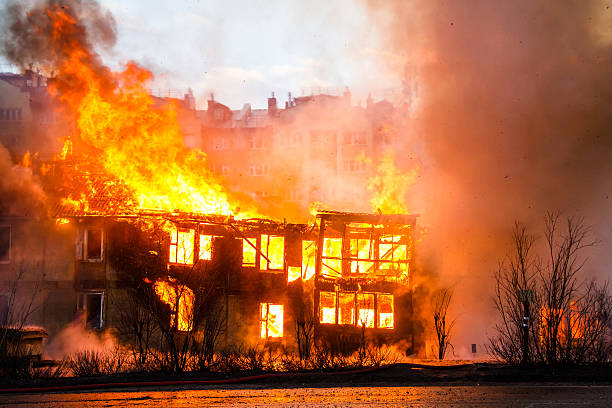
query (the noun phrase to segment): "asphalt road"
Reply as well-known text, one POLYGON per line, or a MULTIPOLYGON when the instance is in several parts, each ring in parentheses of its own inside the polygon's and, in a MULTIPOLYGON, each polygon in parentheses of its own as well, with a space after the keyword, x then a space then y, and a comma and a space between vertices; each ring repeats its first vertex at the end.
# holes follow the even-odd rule
POLYGON ((499 386, 459 386, 369 387, 301 388, 282 388, 256 387, 247 389, 238 387, 208 388, 171 387, 161 390, 119 390, 94 393, 87 392, 73 393, 0 395, 0 406, 5 407, 148 407, 195 407, 202 406, 225 407, 264 407, 268 408, 285 407, 424 407, 527 407, 532 408, 555 407, 612 407, 612 386, 552 385, 503 385, 499 386))

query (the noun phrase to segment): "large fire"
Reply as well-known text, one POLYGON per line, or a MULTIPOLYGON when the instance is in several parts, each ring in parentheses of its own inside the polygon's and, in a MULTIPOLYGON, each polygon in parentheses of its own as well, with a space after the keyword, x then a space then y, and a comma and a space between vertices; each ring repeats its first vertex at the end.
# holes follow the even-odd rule
MULTIPOLYGON (((259 215, 257 210, 231 196, 208 167, 205 153, 198 149, 186 148, 177 118, 177 107, 169 102, 161 104, 148 93, 145 85, 152 79, 152 73, 130 61, 121 71, 113 71, 102 63, 89 41, 85 25, 69 7, 54 3, 44 11, 42 26, 40 15, 35 19, 27 18, 47 39, 54 57, 52 68, 56 75, 48 84, 48 91, 61 102, 66 114, 73 119, 76 126, 73 133, 64 137, 62 150, 56 159, 70 164, 73 173, 67 176, 68 189, 62 203, 87 213, 95 211, 92 199, 99 187, 84 174, 103 174, 108 181, 103 188, 111 190, 110 196, 121 196, 126 211, 152 210, 251 217, 259 215)), ((320 300, 320 322, 386 328, 393 328, 393 295, 322 292, 320 300)), ((392 151, 387 151, 367 185, 372 194, 370 202, 373 209, 388 214, 407 213, 405 200, 408 189, 416 180, 417 168, 405 174, 396 167, 392 151)), ((350 239, 346 246, 350 249, 350 272, 356 276, 374 272, 375 258, 381 270, 406 269, 410 258, 405 246, 393 237, 383 237, 378 241, 360 238, 350 239)), ((264 234, 259 237, 243 237, 243 266, 256 267, 266 272, 283 271, 286 266, 284 237, 264 234)), ((212 235, 196 235, 196 230, 170 227, 166 230, 170 235, 168 264, 195 265, 199 260, 212 260, 212 235)), ((179 331, 190 330, 194 295, 192 290, 169 279, 153 283, 154 289, 161 300, 170 306, 174 325, 179 331)), ((343 277, 343 239, 336 237, 324 238, 321 277, 331 279, 343 277)), ((283 305, 261 303, 261 337, 283 337, 283 305)), ((315 241, 302 241, 302 266, 287 266, 288 281, 313 279, 315 272, 315 241)), ((395 276, 404 282, 407 278, 404 272, 395 276)), ((29 154, 22 163, 29 166, 29 154)))
MULTIPOLYGON (((185 147, 177 119, 176 109, 171 103, 158 108, 153 98, 147 92, 144 84, 152 78, 151 73, 132 62, 128 63, 122 72, 114 72, 101 64, 96 56, 81 39, 85 28, 61 6, 55 5, 45 11, 52 23, 52 43, 59 58, 56 67, 58 79, 49 85, 50 92, 56 96, 76 119, 77 133, 66 139, 64 157, 67 151, 72 150, 87 162, 94 163, 106 172, 124 182, 132 192, 139 208, 212 214, 231 214, 237 212, 238 203, 231 200, 218 179, 208 170, 205 155, 202 151, 185 147)), ((82 205, 86 197, 70 197, 82 205)))

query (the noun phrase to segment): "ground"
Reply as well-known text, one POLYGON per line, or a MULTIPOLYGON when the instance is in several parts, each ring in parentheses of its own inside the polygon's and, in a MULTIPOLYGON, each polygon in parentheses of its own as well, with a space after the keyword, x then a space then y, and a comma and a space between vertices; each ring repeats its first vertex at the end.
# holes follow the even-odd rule
POLYGON ((246 388, 230 387, 197 389, 182 387, 173 387, 162 390, 117 390, 112 392, 0 395, 0 406, 13 407, 47 407, 51 408, 92 407, 186 407, 203 406, 226 407, 264 407, 268 408, 285 407, 397 407, 510 407, 521 407, 540 408, 553 406, 568 407, 612 407, 612 386, 558 385, 530 385, 520 384, 497 386, 426 386, 404 387, 345 387, 273 388, 258 386, 246 388))
POLYGON ((106 384, 104 389, 69 390, 61 393, 38 390, 34 393, 24 390, 8 393, 8 388, 33 386, 33 383, 7 384, 0 388, 0 406, 49 407, 114 407, 137 406, 142 407, 233 406, 270 408, 286 406, 339 407, 349 406, 390 407, 529 407, 534 408, 551 406, 572 407, 612 407, 612 366, 539 368, 521 368, 489 363, 440 365, 404 363, 379 368, 328 373, 277 374, 245 380, 244 376, 259 374, 254 373, 230 376, 212 373, 148 377, 134 375, 97 378, 64 379, 36 383, 35 386, 91 386, 88 384, 106 384), (144 385, 141 382, 160 381, 224 381, 229 380, 241 380, 238 384, 144 385), (133 387, 124 385, 135 381, 140 382, 133 387))

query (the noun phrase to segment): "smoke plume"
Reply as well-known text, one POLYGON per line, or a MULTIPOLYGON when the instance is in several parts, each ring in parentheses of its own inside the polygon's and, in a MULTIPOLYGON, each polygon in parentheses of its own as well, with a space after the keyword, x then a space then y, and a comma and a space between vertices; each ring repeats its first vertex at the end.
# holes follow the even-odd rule
MULTIPOLYGON (((611 214, 610 210, 612 139, 612 3, 605 1, 528 1, 500 2, 472 1, 414 1, 368 1, 368 10, 385 36, 389 68, 401 72, 407 85, 416 83, 419 90, 414 125, 426 148, 426 164, 423 174, 424 204, 422 220, 430 227, 421 255, 431 261, 449 283, 457 285, 459 319, 464 332, 459 334, 459 349, 484 339, 485 329, 479 339, 466 333, 489 326, 486 315, 490 313, 491 274, 506 248, 513 220, 519 219, 539 229, 542 214, 550 208, 585 216, 587 223, 596 224, 594 231, 603 242, 592 260, 593 268, 609 264, 611 214)), ((598 274, 610 277, 607 267, 598 274)))

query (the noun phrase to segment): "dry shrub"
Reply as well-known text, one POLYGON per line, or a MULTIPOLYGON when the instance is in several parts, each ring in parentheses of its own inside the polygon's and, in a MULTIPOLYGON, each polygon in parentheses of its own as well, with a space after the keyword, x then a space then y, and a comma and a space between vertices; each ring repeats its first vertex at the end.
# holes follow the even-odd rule
POLYGON ((102 376, 115 374, 127 371, 130 365, 129 360, 126 353, 118 347, 113 349, 104 351, 86 350, 77 352, 68 357, 66 364, 74 376, 81 377, 102 376))

